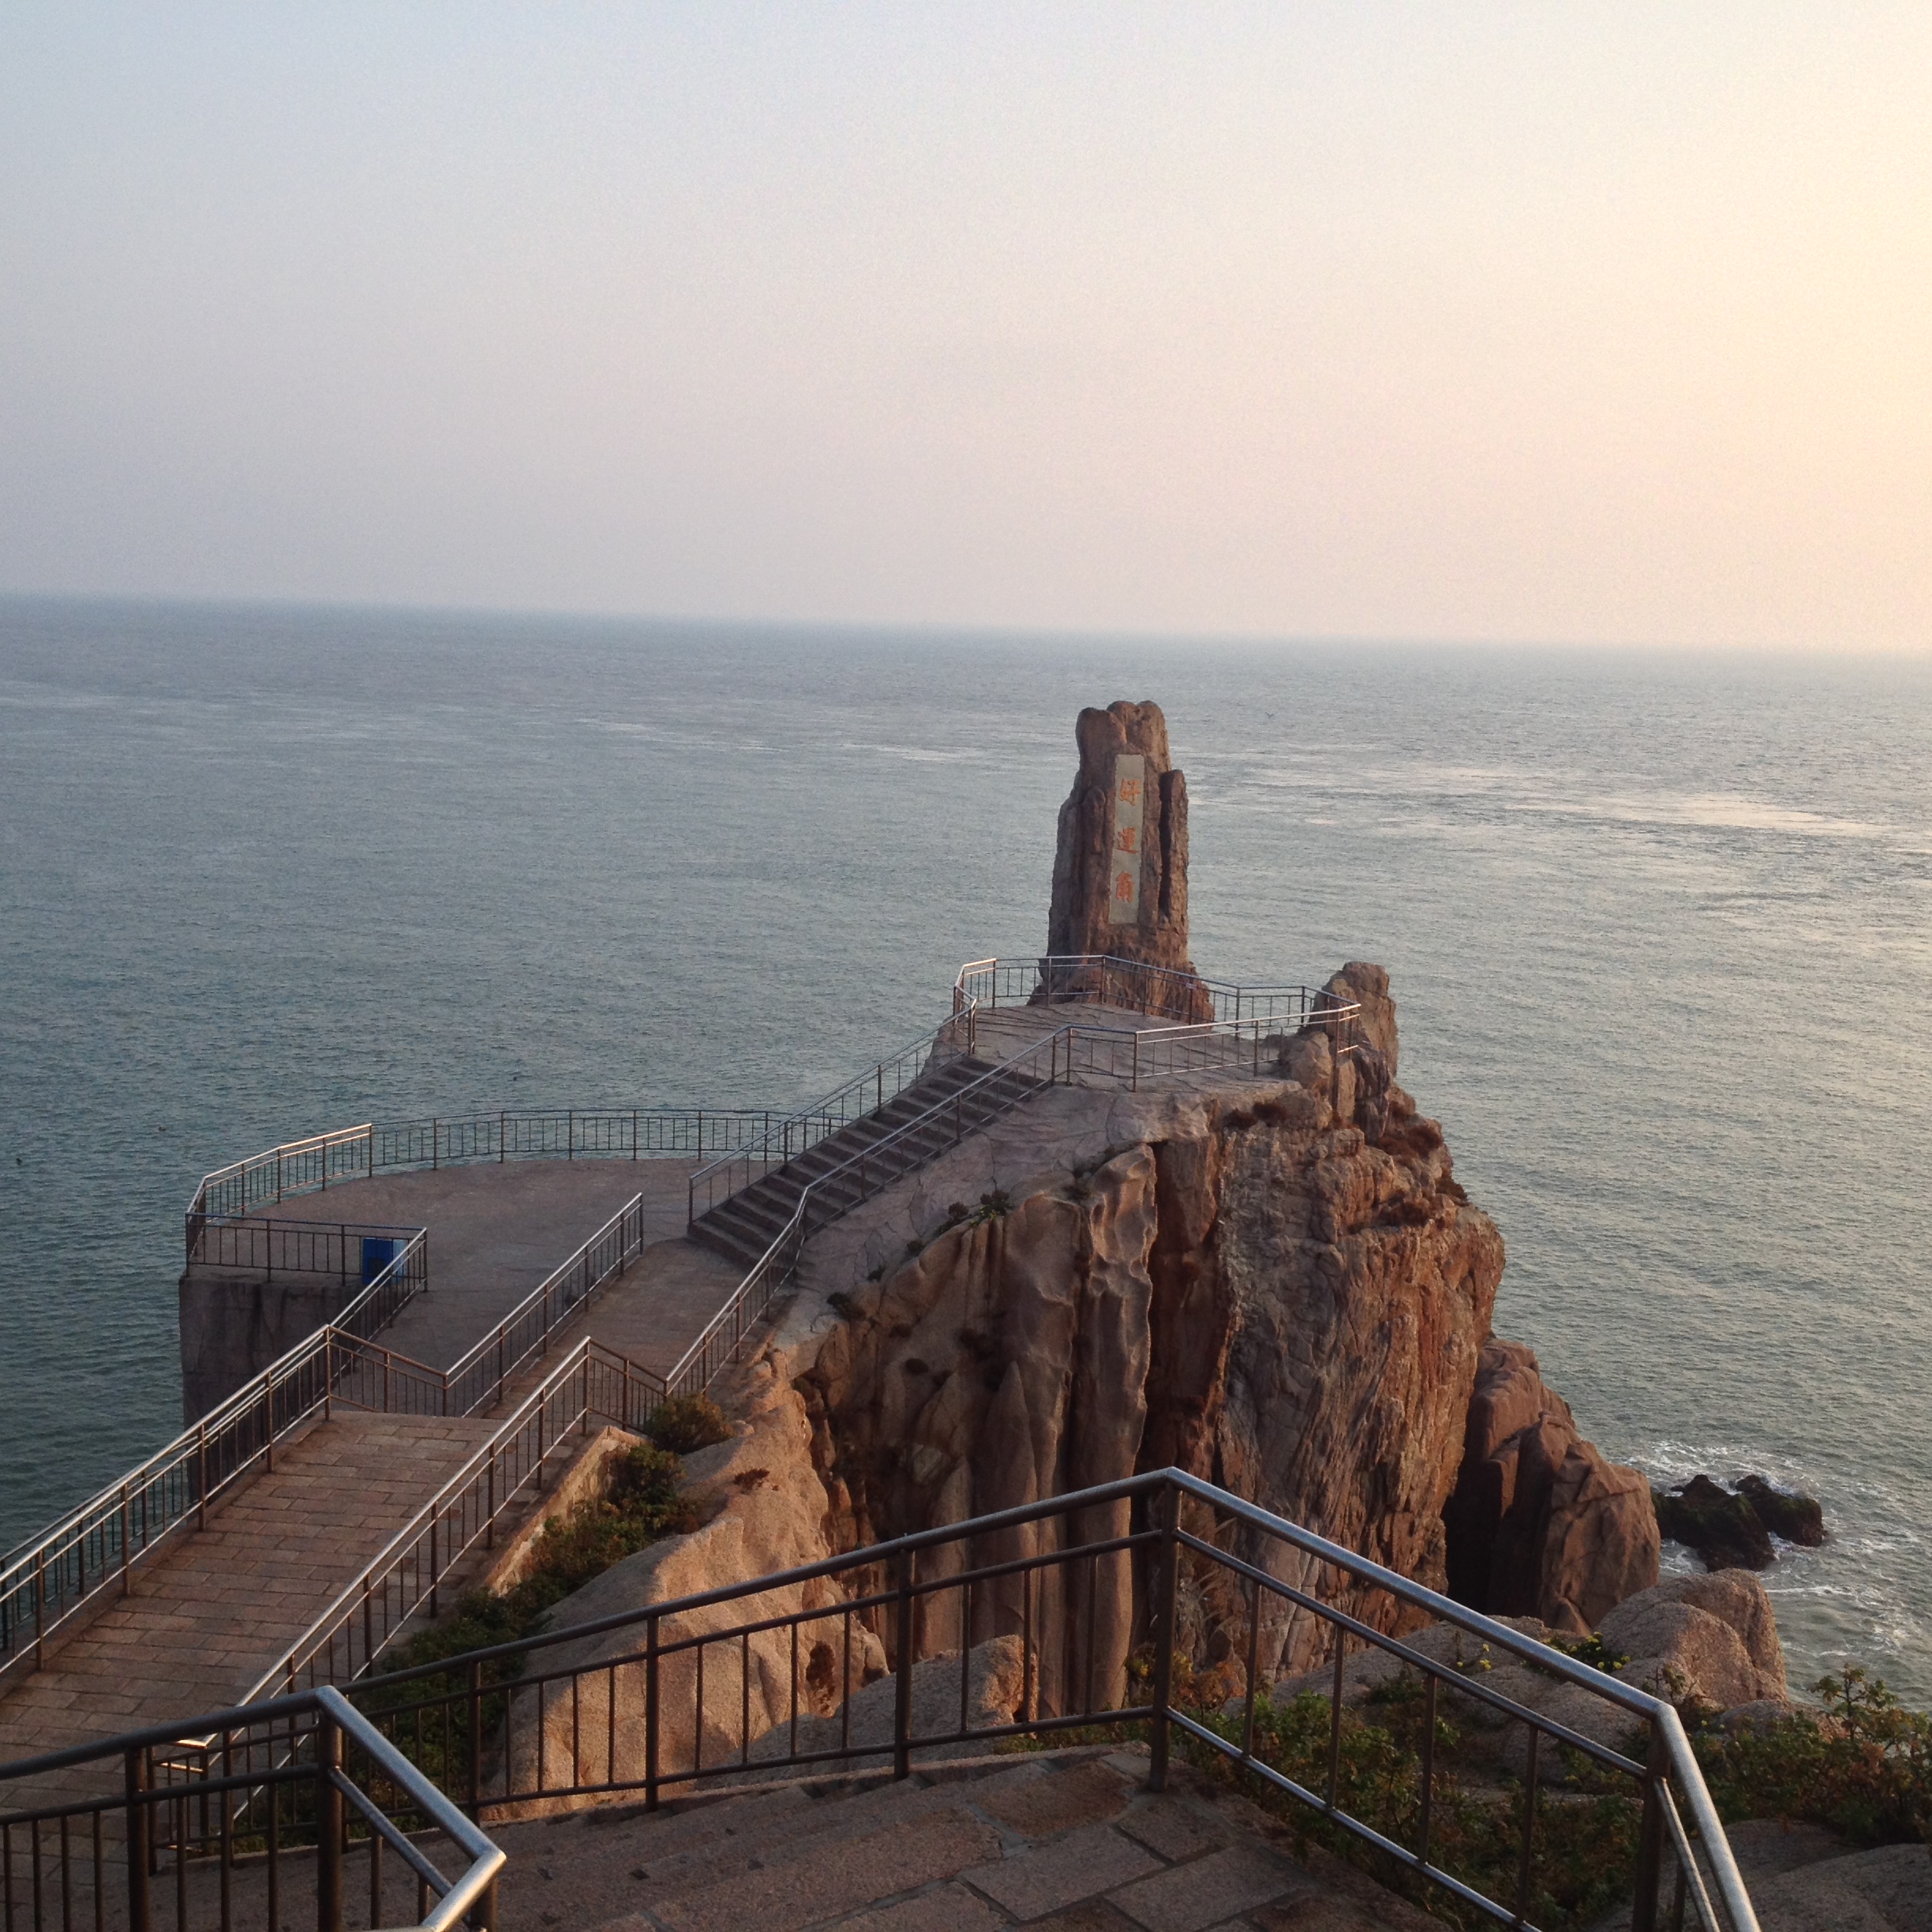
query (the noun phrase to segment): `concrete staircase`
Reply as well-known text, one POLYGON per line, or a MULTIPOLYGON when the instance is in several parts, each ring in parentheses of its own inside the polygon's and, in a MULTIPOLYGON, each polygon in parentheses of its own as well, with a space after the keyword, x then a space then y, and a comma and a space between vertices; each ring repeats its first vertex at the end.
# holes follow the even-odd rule
POLYGON ((690 1235, 743 1267, 753 1265, 790 1223, 805 1189, 814 1183, 811 1218, 814 1228, 838 1219, 888 1181, 916 1170, 1008 1110, 1017 1099, 1047 1084, 1027 1066, 1002 1066, 965 1054, 926 1073, 880 1108, 836 1130, 803 1153, 734 1193, 695 1219, 690 1235))
MULTIPOLYGON (((274 1470, 256 1472, 210 1506, 205 1528, 188 1528, 131 1575, 131 1591, 51 1646, 44 1668, 18 1674, 0 1687, 0 1762, 31 1757, 235 1702, 491 1433, 486 1419, 339 1412, 277 1449, 274 1470)), ((96 1764, 4 1788, 0 1810, 65 1801, 120 1774, 96 1764)))
POLYGON ((1336 1860, 1297 1861, 1284 1832, 1242 1800, 1177 1768, 1164 1794, 1147 1792, 1144 1747, 1099 1747, 924 1765, 904 1782, 846 1776, 735 1797, 687 1800, 650 1815, 638 1807, 602 1807, 550 1822, 489 1827, 510 1855, 499 1906, 501 1932, 538 1932, 556 1926, 620 1932, 796 1932, 834 1926, 874 1932, 982 1932, 1014 1924, 1134 1932, 1420 1932, 1434 1923, 1336 1860))

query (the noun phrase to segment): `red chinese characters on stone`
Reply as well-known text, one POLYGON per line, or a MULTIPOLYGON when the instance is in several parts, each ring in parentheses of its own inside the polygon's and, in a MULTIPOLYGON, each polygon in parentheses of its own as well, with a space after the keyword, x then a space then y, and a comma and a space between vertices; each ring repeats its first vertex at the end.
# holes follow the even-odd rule
POLYGON ((1134 881, 1132 873, 1122 869, 1116 876, 1113 895, 1115 900, 1123 902, 1131 901, 1135 897, 1134 881))
POLYGON ((1134 826, 1122 826, 1117 829, 1114 840, 1116 851, 1133 855, 1137 852, 1138 828, 1134 826))
POLYGON ((1122 804, 1133 805, 1139 803, 1141 781, 1137 779, 1122 779, 1119 783, 1118 791, 1118 799, 1122 804))

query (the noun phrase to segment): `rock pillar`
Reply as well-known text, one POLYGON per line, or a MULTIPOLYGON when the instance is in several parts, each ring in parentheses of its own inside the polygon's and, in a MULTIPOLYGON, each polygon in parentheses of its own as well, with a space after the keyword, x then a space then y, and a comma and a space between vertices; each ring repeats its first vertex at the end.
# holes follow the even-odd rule
POLYGON ((1184 774, 1170 763, 1166 722, 1158 705, 1118 701, 1103 710, 1083 709, 1076 724, 1080 768, 1059 817, 1047 945, 1054 960, 1109 958, 1132 964, 1125 972, 1070 966, 1042 966, 1045 998, 1099 999, 1179 1019, 1211 1019, 1213 1005, 1189 957, 1187 882, 1187 796, 1184 774))

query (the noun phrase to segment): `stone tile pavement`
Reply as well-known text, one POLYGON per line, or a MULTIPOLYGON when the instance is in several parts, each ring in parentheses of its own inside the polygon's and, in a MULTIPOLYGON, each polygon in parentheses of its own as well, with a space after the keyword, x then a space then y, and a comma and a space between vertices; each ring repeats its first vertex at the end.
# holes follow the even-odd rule
MULTIPOLYGON (((51 1649, 45 1667, 0 1683, 0 1763, 234 1704, 491 1432, 488 1420, 376 1415, 343 1410, 277 1450, 275 1470, 244 1478, 232 1494, 216 1500, 205 1530, 187 1532, 133 1574, 133 1591, 51 1649)), ((24 1808, 119 1781, 119 1767, 87 1767, 43 1780, 0 1784, 0 1810, 24 1808)))
POLYGON ((611 1932, 798 1932, 837 1926, 851 1932, 964 1932, 1022 1924, 1062 1932, 1415 1932, 1432 1922, 1339 1862, 1298 1863, 1275 1823, 1243 1801, 1177 1767, 1166 1794, 1146 1792, 1144 1750, 1096 1748, 927 1768, 902 1784, 852 1778, 712 1802, 687 1801, 650 1817, 633 1805, 492 1830, 511 1859, 500 1889, 502 1932, 541 1932, 555 1927, 611 1932))

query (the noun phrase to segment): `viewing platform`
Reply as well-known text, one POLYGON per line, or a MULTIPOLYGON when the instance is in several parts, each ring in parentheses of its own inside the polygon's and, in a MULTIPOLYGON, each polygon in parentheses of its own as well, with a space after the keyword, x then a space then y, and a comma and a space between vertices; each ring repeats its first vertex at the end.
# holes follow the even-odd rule
MULTIPOLYGON (((497 1114, 346 1129, 284 1144, 209 1174, 186 1213, 182 1349, 193 1421, 176 1443, 9 1559, 0 1582, 0 1762, 57 1750, 164 1716, 354 1678, 402 1631, 478 1580, 599 1428, 638 1426, 667 1395, 704 1388, 791 1281, 811 1234, 1053 1084, 1121 1086, 1254 1069, 1324 1005, 1306 990, 1222 989, 1227 1017, 1193 1017, 1215 990, 1197 979, 1183 989, 1188 1017, 1169 1013, 1170 975, 1118 961, 979 961, 962 969, 944 1019, 833 1093, 792 1114, 727 1109, 497 1114)), ((71 1797, 65 1773, 15 1802, 71 1797)))

